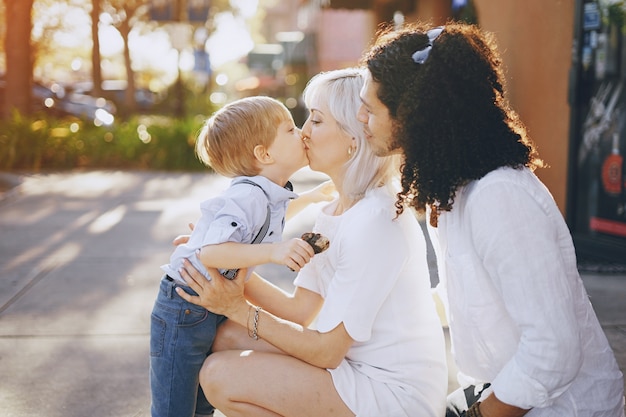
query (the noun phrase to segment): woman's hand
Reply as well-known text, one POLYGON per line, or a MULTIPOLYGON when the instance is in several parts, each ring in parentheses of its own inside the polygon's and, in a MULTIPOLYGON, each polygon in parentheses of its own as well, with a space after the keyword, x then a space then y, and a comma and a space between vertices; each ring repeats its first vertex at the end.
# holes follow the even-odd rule
POLYGON ((247 313, 248 304, 244 296, 244 279, 246 275, 246 269, 241 269, 234 280, 229 280, 223 277, 216 268, 208 268, 207 270, 212 280, 207 280, 205 276, 194 268, 190 261, 185 259, 180 273, 190 287, 198 294, 197 296, 186 293, 182 288, 176 286, 176 291, 183 299, 194 304, 199 305, 216 314, 220 314, 230 318, 233 318, 243 311, 247 313))

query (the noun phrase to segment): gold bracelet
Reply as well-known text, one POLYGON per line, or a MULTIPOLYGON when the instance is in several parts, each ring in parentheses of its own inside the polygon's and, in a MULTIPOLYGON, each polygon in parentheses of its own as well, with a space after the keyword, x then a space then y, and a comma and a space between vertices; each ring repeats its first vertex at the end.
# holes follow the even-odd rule
POLYGON ((251 337, 252 339, 257 340, 259 339, 258 332, 259 312, 263 309, 259 306, 255 307, 255 312, 253 320, 253 327, 251 337))

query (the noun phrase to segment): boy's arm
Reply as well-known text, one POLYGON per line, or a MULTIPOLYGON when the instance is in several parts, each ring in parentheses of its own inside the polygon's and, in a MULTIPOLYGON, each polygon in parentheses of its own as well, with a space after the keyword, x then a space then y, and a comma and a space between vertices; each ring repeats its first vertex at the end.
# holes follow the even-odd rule
POLYGON ((330 201, 334 198, 333 194, 335 191, 335 187, 331 180, 328 180, 309 190, 299 194, 299 197, 289 203, 286 213, 286 220, 289 220, 309 205, 315 203, 325 201, 330 201))
POLYGON ((252 244, 233 242, 227 242, 219 244, 204 246, 199 252, 198 257, 206 268, 229 269, 234 269, 245 268, 257 265, 268 263, 280 264, 285 265, 294 271, 299 271, 311 258, 314 254, 313 248, 307 243, 301 239, 295 238, 283 242, 271 243, 252 244))

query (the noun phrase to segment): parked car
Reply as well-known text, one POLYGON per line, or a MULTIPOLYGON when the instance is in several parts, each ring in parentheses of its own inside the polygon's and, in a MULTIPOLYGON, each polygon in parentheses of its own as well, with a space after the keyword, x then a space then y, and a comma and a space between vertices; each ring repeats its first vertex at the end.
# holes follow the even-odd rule
MULTIPOLYGON (((101 86, 102 96, 116 104, 120 108, 124 108, 126 103, 126 96, 127 82, 124 80, 104 80, 101 86)), ((162 99, 162 95, 146 88, 137 87, 135 90, 135 98, 136 108, 141 111, 146 111, 151 109, 156 105, 160 103, 162 99)), ((80 82, 67 87, 73 91, 84 94, 92 94, 93 82, 80 82)))
POLYGON ((103 125, 111 125, 115 119, 114 115, 116 110, 115 105, 111 102, 101 97, 94 97, 86 94, 70 93, 56 103, 58 109, 63 113, 84 119, 93 120, 94 124, 98 126, 103 125))
MULTIPOLYGON (((96 126, 111 125, 115 119, 116 108, 113 102, 104 98, 91 96, 87 94, 73 93, 75 92, 68 93, 60 84, 54 83, 48 86, 42 83, 35 81, 32 88, 32 109, 35 113, 40 112, 50 114, 56 117, 64 117, 71 116, 86 120, 92 121, 96 126)), ((4 106, 5 88, 5 81, 4 77, 0 75, 0 106, 4 106)))
POLYGON ((78 118, 92 121, 96 126, 111 125, 115 119, 116 107, 112 102, 101 97, 94 97, 86 94, 82 94, 73 92, 67 93, 61 85, 55 83, 48 87, 36 82, 33 89, 33 93, 35 104, 40 109, 61 117, 68 116, 73 116, 78 118))

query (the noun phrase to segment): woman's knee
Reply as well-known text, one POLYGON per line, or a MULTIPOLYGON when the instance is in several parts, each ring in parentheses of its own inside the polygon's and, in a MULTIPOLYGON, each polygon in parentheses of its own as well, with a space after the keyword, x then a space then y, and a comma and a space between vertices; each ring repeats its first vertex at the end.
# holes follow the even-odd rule
POLYGON ((205 360, 201 369, 199 377, 200 383, 207 397, 210 397, 211 393, 214 392, 214 387, 218 387, 222 386, 222 378, 223 372, 221 371, 222 367, 223 358, 220 357, 224 355, 220 355, 219 351, 208 356, 205 360))

